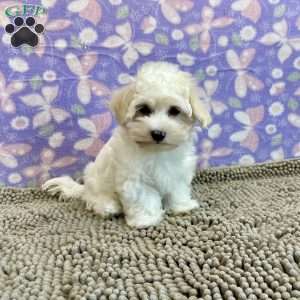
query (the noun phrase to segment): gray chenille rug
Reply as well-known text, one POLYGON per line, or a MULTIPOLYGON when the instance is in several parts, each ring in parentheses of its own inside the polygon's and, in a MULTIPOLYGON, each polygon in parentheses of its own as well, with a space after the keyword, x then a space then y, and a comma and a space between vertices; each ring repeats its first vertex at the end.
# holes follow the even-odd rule
POLYGON ((104 220, 85 210, 83 204, 77 201, 61 201, 35 189, 17 189, 5 188, 0 190, 0 300, 34 300, 61 300, 65 299, 152 300, 158 299, 191 300, 202 299, 209 300, 300 299, 300 161, 293 160, 284 162, 245 168, 235 168, 206 171, 198 174, 193 182, 194 196, 201 202, 201 208, 189 214, 178 216, 167 216, 160 226, 143 230, 128 229, 122 217, 104 220))

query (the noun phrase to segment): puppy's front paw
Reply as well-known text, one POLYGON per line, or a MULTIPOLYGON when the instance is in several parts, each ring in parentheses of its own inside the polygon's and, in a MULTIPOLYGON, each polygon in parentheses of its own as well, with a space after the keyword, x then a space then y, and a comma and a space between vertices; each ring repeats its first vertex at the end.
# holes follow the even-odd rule
POLYGON ((126 217, 126 221, 129 226, 132 227, 142 229, 140 228, 145 228, 158 225, 161 221, 163 217, 163 213, 157 213, 157 215, 143 215, 132 217, 126 217))
POLYGON ((112 201, 108 203, 104 203, 94 204, 92 208, 95 213, 100 215, 105 218, 112 216, 116 216, 121 214, 122 212, 122 208, 120 204, 116 201, 112 201))
POLYGON ((120 215, 122 212, 122 207, 120 203, 120 202, 113 198, 108 195, 103 194, 99 194, 96 196, 91 196, 87 197, 86 194, 83 198, 83 199, 86 203, 86 208, 89 210, 93 211, 97 214, 104 218, 112 216, 120 215))
POLYGON ((172 203, 169 208, 169 211, 174 214, 179 214, 188 212, 199 207, 199 203, 196 200, 192 199, 188 199, 188 200, 176 203, 172 203))

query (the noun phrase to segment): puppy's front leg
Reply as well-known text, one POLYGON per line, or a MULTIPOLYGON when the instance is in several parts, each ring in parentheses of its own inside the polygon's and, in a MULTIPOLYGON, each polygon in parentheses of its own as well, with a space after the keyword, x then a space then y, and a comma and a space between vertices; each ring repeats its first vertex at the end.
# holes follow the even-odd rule
POLYGON ((129 226, 139 228, 144 228, 156 225, 161 221, 163 216, 162 201, 161 196, 156 190, 151 187, 144 184, 139 181, 127 181, 123 186, 123 188, 120 194, 121 196, 121 200, 125 214, 126 221, 129 226))
POLYGON ((172 190, 168 195, 166 199, 166 209, 171 212, 176 214, 188 212, 189 211, 195 209, 199 207, 199 203, 195 200, 191 198, 191 185, 185 182, 179 182, 174 185, 172 190))

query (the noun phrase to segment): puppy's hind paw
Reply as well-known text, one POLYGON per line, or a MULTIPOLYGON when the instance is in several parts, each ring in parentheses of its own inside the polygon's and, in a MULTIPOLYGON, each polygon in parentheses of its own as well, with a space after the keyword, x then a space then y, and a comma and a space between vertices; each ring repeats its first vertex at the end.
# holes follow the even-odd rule
POLYGON ((46 189, 42 189, 47 192, 47 194, 51 195, 52 196, 58 197, 59 201, 63 201, 67 199, 70 199, 70 197, 67 197, 64 193, 61 187, 57 186, 53 186, 49 187, 46 189))
POLYGON ((61 193, 61 188, 58 186, 52 186, 50 187, 46 188, 48 189, 44 189, 48 194, 53 195, 53 196, 61 193))
POLYGON ((56 177, 58 178, 53 178, 46 181, 41 187, 41 189, 50 193, 56 193, 60 191, 61 191, 60 184, 61 186, 61 178, 56 177))
POLYGON ((75 198, 80 196, 83 188, 83 186, 75 182, 72 178, 65 176, 63 177, 59 177, 53 178, 45 182, 41 187, 41 189, 52 195, 55 195, 60 194, 60 199, 65 198, 75 198))

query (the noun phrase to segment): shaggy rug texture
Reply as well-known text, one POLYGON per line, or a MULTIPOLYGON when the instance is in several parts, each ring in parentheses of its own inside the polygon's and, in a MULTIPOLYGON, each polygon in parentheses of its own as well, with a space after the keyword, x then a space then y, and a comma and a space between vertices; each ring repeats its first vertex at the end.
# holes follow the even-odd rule
POLYGON ((128 299, 137 300, 172 299, 176 300, 195 299, 216 300, 277 299, 300 300, 300 161, 287 161, 278 163, 245 168, 234 168, 205 171, 198 174, 193 183, 193 194, 201 204, 201 208, 189 214, 178 216, 167 216, 159 226, 143 230, 130 229, 126 226, 122 217, 104 220, 84 209, 84 205, 79 201, 61 201, 36 189, 15 189, 5 188, 0 190, 0 300, 31 300, 95 299, 122 300, 128 299))

